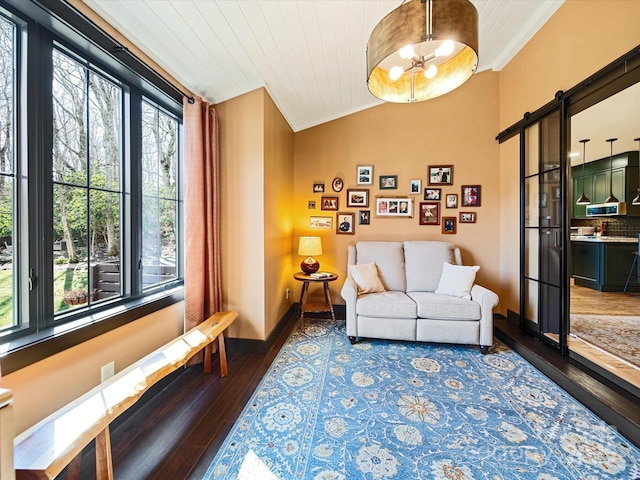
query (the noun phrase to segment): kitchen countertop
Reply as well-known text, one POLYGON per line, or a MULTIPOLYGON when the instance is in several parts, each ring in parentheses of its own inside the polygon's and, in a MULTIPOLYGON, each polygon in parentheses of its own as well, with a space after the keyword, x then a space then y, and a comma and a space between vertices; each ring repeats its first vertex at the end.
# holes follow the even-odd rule
POLYGON ((571 241, 579 241, 601 243, 638 243, 638 237, 624 237, 604 236, 600 237, 579 235, 571 235, 571 241))

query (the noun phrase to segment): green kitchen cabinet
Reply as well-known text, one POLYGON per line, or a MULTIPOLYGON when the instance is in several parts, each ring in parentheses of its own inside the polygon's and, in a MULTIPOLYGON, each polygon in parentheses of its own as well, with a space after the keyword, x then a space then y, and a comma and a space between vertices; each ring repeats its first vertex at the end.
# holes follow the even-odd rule
POLYGON ((594 242, 585 242, 573 241, 571 245, 572 261, 572 274, 576 285, 599 289, 597 288, 601 283, 600 270, 601 258, 601 248, 602 244, 594 242))
MULTIPOLYGON (((638 242, 629 243, 598 241, 571 241, 571 253, 572 263, 571 268, 572 276, 576 285, 590 288, 601 291, 623 291, 638 248, 638 242)), ((637 291, 640 286, 635 270, 631 276, 628 289, 637 291)))

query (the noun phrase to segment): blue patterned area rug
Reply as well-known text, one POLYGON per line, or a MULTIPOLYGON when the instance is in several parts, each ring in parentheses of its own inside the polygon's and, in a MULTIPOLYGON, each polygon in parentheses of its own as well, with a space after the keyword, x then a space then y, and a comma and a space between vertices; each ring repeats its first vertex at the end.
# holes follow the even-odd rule
POLYGON ((204 479, 301 479, 324 480, 355 479, 571 479, 592 480, 640 478, 640 450, 502 343, 496 343, 488 355, 481 355, 477 347, 366 340, 351 346, 344 332, 344 322, 333 323, 309 320, 299 322, 231 431, 205 475, 204 479))

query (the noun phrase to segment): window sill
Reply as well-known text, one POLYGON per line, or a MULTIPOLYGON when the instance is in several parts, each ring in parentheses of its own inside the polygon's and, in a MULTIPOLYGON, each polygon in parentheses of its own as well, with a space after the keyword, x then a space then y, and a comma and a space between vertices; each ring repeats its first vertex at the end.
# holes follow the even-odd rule
POLYGON ((0 345, 0 359, 3 375, 11 373, 50 356, 106 333, 154 312, 167 307, 184 299, 184 287, 180 286, 164 291, 160 294, 154 294, 128 302, 96 314, 90 315, 81 319, 35 333, 0 345))

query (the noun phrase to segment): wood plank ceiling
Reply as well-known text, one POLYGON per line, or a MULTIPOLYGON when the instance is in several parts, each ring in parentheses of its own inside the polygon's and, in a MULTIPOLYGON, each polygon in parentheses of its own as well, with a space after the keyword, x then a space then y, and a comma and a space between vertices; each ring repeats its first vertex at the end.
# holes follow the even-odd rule
MULTIPOLYGON (((380 19, 401 4, 400 0, 82 0, 191 91, 212 103, 218 103, 264 86, 295 132, 380 104, 367 90, 365 58, 366 45, 371 31, 380 19)), ((472 0, 479 13, 479 71, 503 68, 565 0, 472 0)))

